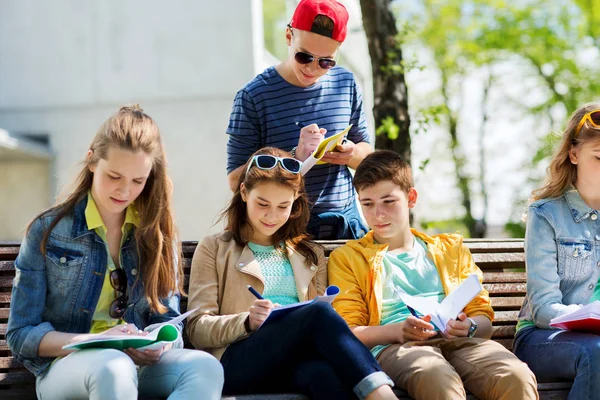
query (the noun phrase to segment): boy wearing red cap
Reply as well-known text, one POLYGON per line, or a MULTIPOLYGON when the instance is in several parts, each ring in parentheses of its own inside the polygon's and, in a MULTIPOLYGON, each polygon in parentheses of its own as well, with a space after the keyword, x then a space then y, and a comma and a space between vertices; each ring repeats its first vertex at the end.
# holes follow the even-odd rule
POLYGON ((317 238, 359 238, 367 231, 355 203, 355 192, 352 185, 349 167, 354 169, 371 150, 362 100, 352 73, 336 65, 336 59, 340 46, 347 34, 348 13, 342 4, 334 0, 300 0, 286 31, 286 39, 289 49, 289 57, 279 64, 268 68, 243 87, 236 95, 227 131, 229 135, 227 169, 229 182, 232 189, 237 187, 241 169, 251 154, 261 147, 271 146, 290 151, 295 158, 304 161, 317 147, 324 138, 344 130, 348 125, 352 124, 346 143, 337 147, 336 152, 329 153, 322 159, 328 163, 314 166, 305 177, 306 189, 312 208, 308 231, 317 238))

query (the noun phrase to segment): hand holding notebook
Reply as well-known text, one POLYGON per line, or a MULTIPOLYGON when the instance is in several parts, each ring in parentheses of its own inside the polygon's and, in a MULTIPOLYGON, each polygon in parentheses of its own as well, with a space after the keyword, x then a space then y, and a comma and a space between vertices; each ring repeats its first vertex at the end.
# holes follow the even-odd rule
MULTIPOLYGON (((305 301, 283 306, 277 307, 271 310, 270 314, 261 326, 279 320, 283 316, 297 308, 318 302, 325 302, 331 304, 340 291, 339 287, 333 285, 328 287, 327 287, 323 296, 318 296, 314 299, 305 301)), ((257 298, 262 299, 262 296, 252 288, 248 286, 248 288, 257 298)))
POLYGON ((304 175, 316 164, 324 164, 324 161, 320 161, 324 156, 328 152, 335 151, 335 148, 339 145, 345 140, 350 129, 353 126, 351 125, 345 129, 341 132, 326 138, 321 142, 317 148, 303 163, 302 167, 301 174, 304 175))
POLYGON ((422 315, 431 315, 431 323, 445 336, 448 323, 451 319, 456 319, 458 315, 483 289, 476 274, 472 274, 453 291, 449 294, 439 304, 435 299, 408 295, 406 293, 395 291, 406 305, 412 308, 422 315))
POLYGON ((88 339, 68 344, 62 347, 63 349, 80 350, 91 348, 109 348, 121 350, 132 348, 140 350, 158 350, 168 344, 177 342, 181 338, 181 334, 176 326, 198 309, 196 308, 166 322, 160 324, 150 325, 151 331, 146 331, 139 334, 108 335, 104 334, 91 335, 88 339))
POLYGON ((589 332, 597 334, 600 334, 600 301, 594 301, 576 310, 554 318, 550 322, 550 326, 553 327, 568 330, 589 332))

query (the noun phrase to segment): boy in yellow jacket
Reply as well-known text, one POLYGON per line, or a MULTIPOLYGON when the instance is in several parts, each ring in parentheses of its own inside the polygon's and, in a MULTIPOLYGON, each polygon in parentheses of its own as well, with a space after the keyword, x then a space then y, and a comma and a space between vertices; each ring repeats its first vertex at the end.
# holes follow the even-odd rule
POLYGON ((394 381, 397 387, 404 389, 415 399, 462 399, 466 398, 465 387, 480 399, 538 399, 536 379, 527 366, 501 345, 491 340, 493 312, 488 292, 484 290, 469 303, 456 319, 447 324, 443 337, 429 321, 429 317, 419 318, 413 316, 397 294, 404 293, 441 300, 471 274, 477 274, 482 280, 482 272, 475 264, 460 234, 443 234, 430 237, 409 227, 409 210, 415 206, 418 196, 413 184, 411 168, 397 153, 390 151, 376 151, 364 159, 356 171, 353 183, 358 193, 364 216, 372 230, 362 239, 351 241, 331 254, 328 265, 329 283, 340 287, 340 293, 332 305, 351 327, 356 336, 372 351, 383 369, 394 381))

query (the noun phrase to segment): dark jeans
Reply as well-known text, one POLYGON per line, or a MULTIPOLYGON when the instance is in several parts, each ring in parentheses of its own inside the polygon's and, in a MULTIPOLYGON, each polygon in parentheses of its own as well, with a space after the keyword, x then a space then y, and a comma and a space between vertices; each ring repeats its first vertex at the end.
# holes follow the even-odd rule
POLYGON ((311 215, 307 228, 307 232, 315 237, 313 239, 324 240, 347 239, 360 239, 370 230, 364 222, 359 212, 356 202, 354 202, 349 207, 340 212, 326 212, 316 215, 311 215))
POLYGON ((560 380, 566 381, 574 380, 568 399, 575 400, 598 399, 600 395, 600 336, 588 333, 571 331, 561 331, 528 327, 518 332, 515 339, 513 351, 518 358, 527 363, 529 367, 535 374, 539 382, 544 382, 560 380))
POLYGON ((372 385, 368 392, 388 382, 381 382, 385 375, 370 352, 354 335, 345 322, 328 303, 313 303, 307 306, 298 308, 276 322, 265 325, 249 337, 230 345, 221 358, 225 373, 224 395, 278 392, 300 392, 314 399, 348 399, 355 398, 351 391, 361 382, 363 393, 366 386, 372 385), (369 378, 370 383, 362 380, 376 372, 380 373, 369 378))

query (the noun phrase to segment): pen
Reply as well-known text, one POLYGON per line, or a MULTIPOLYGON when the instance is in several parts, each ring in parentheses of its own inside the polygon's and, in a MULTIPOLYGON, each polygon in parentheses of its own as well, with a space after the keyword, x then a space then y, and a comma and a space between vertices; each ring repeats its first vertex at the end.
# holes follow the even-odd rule
POLYGON ((306 126, 302 123, 298 121, 295 122, 295 123, 298 127, 302 129, 303 128, 306 126))
POLYGON ((248 285, 247 284, 247 288, 257 299, 262 300, 264 299, 261 294, 256 291, 252 286, 248 285))
POLYGON ((415 317, 420 319, 419 315, 416 312, 411 306, 407 305, 406 305, 410 313, 415 317))

